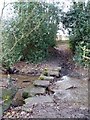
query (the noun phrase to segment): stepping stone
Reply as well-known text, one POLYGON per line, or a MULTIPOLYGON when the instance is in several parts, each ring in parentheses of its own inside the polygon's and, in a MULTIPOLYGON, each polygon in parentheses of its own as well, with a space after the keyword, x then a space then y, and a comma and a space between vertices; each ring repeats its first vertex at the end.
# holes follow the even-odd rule
POLYGON ((61 67, 57 67, 52 69, 54 71, 56 71, 60 72, 61 71, 61 67))
POLYGON ((35 80, 33 84, 36 86, 41 87, 45 87, 45 88, 49 86, 49 81, 43 80, 35 80))
POLYGON ((27 92, 29 95, 30 96, 39 95, 40 94, 44 94, 45 92, 45 88, 39 87, 28 87, 26 88, 25 89, 24 87, 23 92, 27 92))
POLYGON ((21 106, 25 103, 23 98, 22 95, 22 89, 19 89, 15 95, 12 102, 12 106, 16 107, 21 106))
POLYGON ((50 76, 54 76, 59 77, 60 75, 59 71, 51 70, 53 71, 48 71, 48 75, 50 76))
POLYGON ((41 80, 45 80, 49 81, 54 80, 54 77, 52 76, 46 76, 41 74, 39 78, 41 80))
POLYGON ((31 105, 30 106, 33 104, 38 104, 49 103, 53 102, 53 100, 50 96, 46 95, 48 96, 44 96, 42 95, 43 96, 38 96, 30 97, 26 99, 25 100, 26 107, 27 106, 31 105))
POLYGON ((37 87, 33 87, 31 90, 31 94, 35 95, 40 94, 44 94, 45 92, 45 88, 37 87))
POLYGON ((54 98, 62 100, 66 99, 66 100, 71 97, 72 97, 70 93, 70 92, 63 90, 58 90, 53 94, 54 98))
MULTIPOLYGON (((49 76, 54 76, 59 77, 60 75, 61 67, 55 67, 57 68, 52 68, 45 70, 44 71, 43 75, 46 76, 44 75, 49 76)), ((41 74, 41 76, 42 76, 42 75, 41 74)))
POLYGON ((71 88, 74 89, 72 88, 77 88, 77 86, 74 81, 73 83, 72 81, 68 76, 68 79, 65 77, 66 78, 61 81, 54 82, 56 83, 54 84, 53 88, 50 89, 54 92, 58 90, 67 90, 71 88))

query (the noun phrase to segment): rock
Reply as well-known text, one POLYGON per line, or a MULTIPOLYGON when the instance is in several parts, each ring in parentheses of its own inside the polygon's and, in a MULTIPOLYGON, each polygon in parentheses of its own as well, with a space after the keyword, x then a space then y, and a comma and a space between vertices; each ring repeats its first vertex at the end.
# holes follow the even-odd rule
POLYGON ((49 103, 53 102, 53 100, 50 96, 46 95, 48 96, 42 96, 44 95, 40 96, 36 96, 25 99, 25 104, 27 105, 31 105, 32 103, 32 105, 37 103, 38 104, 49 103))
POLYGON ((15 99, 17 100, 13 100, 11 105, 14 107, 23 106, 21 105, 25 104, 24 100, 23 99, 19 100, 21 99, 15 99))
POLYGON ((7 114, 7 117, 11 115, 10 112, 7 112, 6 116, 7 114))
POLYGON ((12 101, 12 106, 16 107, 21 106, 25 103, 23 98, 22 97, 22 91, 20 90, 19 89, 15 96, 13 100, 12 101))
POLYGON ((41 87, 48 87, 49 85, 49 81, 43 80, 35 80, 33 84, 36 86, 41 87))
POLYGON ((54 76, 59 77, 60 75, 61 67, 57 67, 55 68, 51 68, 49 69, 45 68, 44 71, 43 75, 48 76, 54 76))
POLYGON ((17 91, 17 88, 13 86, 10 88, 2 88, 2 99, 5 101, 2 107, 3 112, 9 108, 12 102, 13 98, 17 91))
POLYGON ((56 71, 60 72, 61 71, 61 67, 54 67, 56 68, 52 68, 51 71, 56 71))
MULTIPOLYGON (((32 96, 42 94, 46 93, 45 92, 45 88, 37 87, 33 87, 35 86, 31 87, 30 86, 28 87, 23 89, 23 92, 27 92, 28 94, 28 96, 32 96)), ((37 83, 36 82, 36 84, 37 84, 37 83)))
POLYGON ((31 106, 26 106, 26 104, 22 106, 22 110, 26 111, 27 112, 32 113, 33 112, 32 108, 29 107, 31 106))
POLYGON ((63 76, 62 78, 61 76, 61 80, 69 80, 71 78, 67 76, 63 76))
POLYGON ((70 84, 65 84, 61 81, 57 82, 56 82, 53 88, 49 88, 54 92, 56 92, 58 90, 65 90, 73 86, 70 84))
POLYGON ((68 98, 70 96, 71 97, 69 92, 62 90, 58 90, 53 94, 54 98, 63 100, 68 98))
POLYGON ((20 114, 23 116, 26 114, 25 110, 24 112, 23 110, 20 114))
POLYGON ((36 95, 39 94, 44 94, 45 92, 45 88, 37 87, 39 88, 35 87, 37 88, 32 88, 31 93, 36 95))
POLYGON ((13 116, 17 113, 15 111, 12 111, 12 116, 13 116))
POLYGON ((54 77, 52 76, 46 76, 41 74, 39 78, 41 80, 45 80, 49 81, 54 80, 54 77))
POLYGON ((14 109, 15 111, 19 111, 22 110, 22 106, 18 106, 20 107, 15 107, 14 109))
POLYGON ((76 106, 79 105, 77 106, 81 106, 83 105, 88 106, 88 96, 87 98, 88 94, 88 81, 87 81, 80 79, 73 78, 69 77, 64 77, 65 79, 66 80, 58 81, 52 86, 51 90, 54 91, 54 97, 58 99, 63 102, 68 102, 66 103, 74 104, 74 102, 76 106), (69 79, 66 79, 67 78, 69 79))
POLYGON ((48 74, 49 76, 53 76, 60 77, 60 75, 59 71, 57 71, 51 70, 53 71, 48 71, 48 74))

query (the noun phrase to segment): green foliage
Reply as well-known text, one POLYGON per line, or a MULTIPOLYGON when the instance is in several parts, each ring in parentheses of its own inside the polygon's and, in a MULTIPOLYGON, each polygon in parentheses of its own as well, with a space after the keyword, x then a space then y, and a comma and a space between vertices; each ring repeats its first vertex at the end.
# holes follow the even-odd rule
POLYGON ((3 37, 2 49, 3 53, 2 60, 4 65, 9 66, 20 60, 24 60, 32 62, 38 62, 42 60, 48 56, 48 48, 50 47, 54 47, 56 43, 55 38, 56 40, 56 34, 58 29, 59 21, 60 21, 59 16, 60 11, 56 5, 48 3, 30 2, 16 2, 18 3, 13 3, 14 13, 15 15, 13 19, 7 20, 4 24, 2 33, 3 37))
POLYGON ((29 93, 27 92, 23 92, 22 97, 25 99, 29 97, 29 93))
POLYGON ((44 74, 46 76, 48 76, 48 71, 44 71, 43 75, 44 74))
MULTIPOLYGON (((70 46, 73 51, 75 54, 75 58, 78 59, 79 63, 80 61, 83 62, 83 60, 86 64, 86 60, 82 58, 83 56, 83 50, 81 50, 80 46, 86 46, 86 49, 90 49, 89 45, 90 47, 90 2, 89 0, 86 4, 83 2, 77 2, 79 3, 73 2, 73 4, 70 9, 67 13, 62 13, 62 22, 64 26, 65 29, 68 29, 70 37, 70 46), (84 44, 81 44, 82 43, 84 44)), ((88 52, 85 54, 90 57, 89 55, 90 53, 88 52)), ((89 61, 88 59, 87 61, 89 61)))
POLYGON ((74 57, 76 61, 85 66, 88 66, 86 65, 90 64, 90 60, 88 60, 88 59, 83 57, 85 53, 85 55, 86 57, 90 58, 90 45, 87 43, 82 42, 76 46, 76 50, 75 55, 74 57), (87 49, 88 50, 89 50, 88 52, 87 50, 86 52, 82 49, 86 48, 86 46, 89 48, 89 49, 87 49))

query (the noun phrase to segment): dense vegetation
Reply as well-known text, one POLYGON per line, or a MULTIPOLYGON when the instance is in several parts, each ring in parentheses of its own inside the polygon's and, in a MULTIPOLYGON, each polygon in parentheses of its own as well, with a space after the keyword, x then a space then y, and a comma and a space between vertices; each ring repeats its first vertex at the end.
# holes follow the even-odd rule
POLYGON ((77 2, 79 3, 73 2, 73 6, 72 4, 69 11, 65 13, 64 11, 62 14, 62 22, 64 26, 64 28, 68 29, 70 37, 70 46, 73 51, 75 55, 75 59, 81 63, 85 64, 90 62, 90 2, 89 0, 86 4, 83 2, 77 2), (85 50, 86 48, 87 50, 87 51, 85 50))
POLYGON ((14 12, 14 18, 11 19, 4 22, 3 30, 2 32, 3 38, 2 49, 3 53, 2 60, 4 65, 9 66, 20 60, 24 60, 32 62, 37 62, 42 60, 48 56, 48 50, 50 47, 54 47, 56 43, 55 44, 56 34, 57 32, 60 19, 59 18, 59 13, 60 11, 56 5, 48 3, 30 2, 21 2, 19 3, 15 3, 13 4, 14 12))
POLYGON ((56 34, 59 28, 59 24, 61 20, 65 29, 68 29, 70 38, 70 46, 74 54, 76 60, 85 65, 90 63, 90 2, 89 0, 86 4, 83 2, 77 2, 79 3, 73 2, 68 12, 62 12, 62 14, 61 15, 61 10, 55 5, 50 3, 30 2, 25 2, 13 3, 12 5, 14 9, 14 18, 8 20, 3 22, 3 27, 2 34, 3 38, 2 43, 2 49, 3 53, 2 57, 3 65, 8 66, 9 66, 20 60, 23 60, 36 63, 44 59, 48 56, 48 51, 50 47, 54 47, 56 43, 55 38, 56 40, 56 34))

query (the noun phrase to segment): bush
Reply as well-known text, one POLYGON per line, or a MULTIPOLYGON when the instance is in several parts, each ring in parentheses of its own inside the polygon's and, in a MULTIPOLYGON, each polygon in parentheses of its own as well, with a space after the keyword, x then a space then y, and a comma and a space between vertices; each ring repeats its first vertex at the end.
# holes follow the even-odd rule
POLYGON ((60 11, 56 5, 48 3, 30 2, 16 2, 18 3, 13 3, 14 12, 15 16, 13 19, 7 20, 4 24, 2 33, 3 37, 3 41, 2 46, 3 55, 2 60, 4 65, 9 66, 20 60, 24 60, 32 62, 38 62, 44 59, 48 56, 48 48, 50 47, 54 47, 56 43, 55 38, 56 40, 56 35, 58 28, 59 20, 59 13, 60 11))

